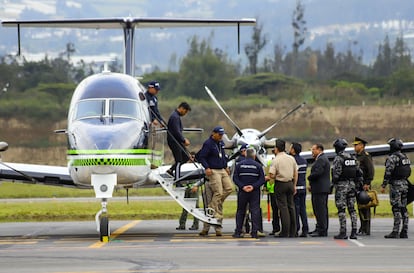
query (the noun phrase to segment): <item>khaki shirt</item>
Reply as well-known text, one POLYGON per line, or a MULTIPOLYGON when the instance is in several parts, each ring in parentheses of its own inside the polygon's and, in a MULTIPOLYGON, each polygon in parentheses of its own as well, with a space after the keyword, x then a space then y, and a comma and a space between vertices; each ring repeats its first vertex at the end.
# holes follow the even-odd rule
POLYGON ((269 171, 269 173, 275 175, 275 180, 283 182, 287 182, 291 181, 295 182, 297 181, 294 181, 295 177, 295 173, 297 173, 298 167, 294 157, 293 157, 289 155, 284 152, 279 152, 276 156, 272 161, 269 171))

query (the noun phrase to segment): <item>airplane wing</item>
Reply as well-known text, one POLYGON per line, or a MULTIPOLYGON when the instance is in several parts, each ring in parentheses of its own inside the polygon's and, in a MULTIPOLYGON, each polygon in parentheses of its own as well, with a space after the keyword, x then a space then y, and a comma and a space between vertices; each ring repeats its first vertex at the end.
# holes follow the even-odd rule
MULTIPOLYGON (((183 128, 183 132, 187 132, 192 133, 190 132, 200 133, 204 132, 204 129, 202 128, 183 128)), ((159 132, 165 131, 166 133, 167 129, 168 128, 163 127, 161 128, 157 128, 156 131, 159 132)))
POLYGON ((237 19, 211 19, 189 18, 140 18, 128 17, 124 18, 120 17, 116 18, 89 18, 81 19, 39 20, 8 20, 2 21, 2 25, 6 27, 11 27, 15 26, 20 27, 41 27, 52 28, 56 27, 61 28, 74 28, 97 29, 113 29, 122 28, 127 25, 137 28, 157 28, 180 27, 194 27, 209 26, 213 27, 220 26, 227 26, 231 25, 238 26, 252 26, 256 24, 256 19, 249 18, 237 19))
MULTIPOLYGON (((119 18, 86 18, 82 19, 38 20, 5 20, 1 22, 2 26, 7 27, 17 27, 18 37, 18 54, 19 56, 21 51, 20 40, 20 28, 25 27, 63 28, 100 29, 120 29, 129 30, 124 33, 124 36, 130 31, 136 28, 152 28, 201 27, 233 26, 237 27, 238 43, 238 52, 240 52, 240 26, 254 26, 256 23, 256 19, 247 18, 243 19, 210 19, 188 18, 153 18, 127 17, 123 18, 119 18)), ((133 38, 133 34, 129 34, 125 37, 126 45, 129 47, 133 38)), ((125 53, 126 55, 125 60, 129 60, 128 56, 132 56, 128 49, 125 53)), ((126 69, 130 72, 131 68, 126 69)))
POLYGON ((58 186, 75 187, 80 187, 75 185, 72 179, 69 174, 68 168, 63 166, 57 166, 41 165, 33 164, 11 163, 6 163, 0 162, 0 179, 3 180, 17 181, 25 183, 36 183, 48 185, 58 186))
MULTIPOLYGON (((388 144, 383 144, 379 145, 366 145, 365 150, 373 157, 388 155, 390 152, 390 148, 388 144)), ((414 142, 407 142, 403 144, 402 152, 407 153, 414 152, 414 142)), ((300 155, 305 158, 308 162, 309 163, 313 162, 313 158, 311 152, 309 151, 305 151, 300 153, 300 155)), ((326 149, 328 150, 324 150, 324 154, 332 161, 336 155, 335 150, 333 149, 326 149)), ((345 151, 351 154, 355 154, 354 148, 350 147, 345 149, 345 151)))

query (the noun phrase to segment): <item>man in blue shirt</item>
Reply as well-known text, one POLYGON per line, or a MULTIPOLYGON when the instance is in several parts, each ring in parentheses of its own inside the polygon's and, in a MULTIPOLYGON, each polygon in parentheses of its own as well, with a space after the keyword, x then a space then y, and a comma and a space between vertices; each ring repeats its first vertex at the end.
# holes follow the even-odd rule
POLYGON ((251 238, 258 238, 258 231, 260 228, 260 214, 260 188, 265 182, 263 167, 255 161, 256 152, 253 147, 246 150, 246 159, 238 163, 237 163, 233 177, 234 182, 238 187, 237 201, 236 224, 235 232, 233 235, 234 238, 242 238, 242 229, 247 207, 248 205, 251 215, 252 225, 251 238))
MULTIPOLYGON (((198 162, 199 161, 205 169, 205 174, 209 181, 209 185, 213 193, 212 198, 208 205, 208 207, 214 210, 214 217, 220 220, 223 220, 223 215, 222 206, 225 199, 230 195, 233 190, 233 186, 229 175, 230 171, 227 165, 228 158, 224 149, 224 143, 222 140, 225 130, 220 126, 216 126, 213 130, 211 135, 204 143, 197 155, 198 162)), ((208 234, 208 230, 203 229, 200 233, 201 236, 205 236, 208 234)), ((221 237, 221 232, 216 231, 216 235, 221 237)))
POLYGON ((171 150, 174 157, 175 162, 167 172, 174 177, 174 173, 176 181, 180 176, 180 165, 188 161, 189 159, 188 153, 186 147, 190 145, 190 141, 182 135, 183 128, 181 120, 181 117, 185 116, 191 109, 190 105, 186 102, 182 102, 172 113, 168 121, 168 128, 167 143, 171 150))

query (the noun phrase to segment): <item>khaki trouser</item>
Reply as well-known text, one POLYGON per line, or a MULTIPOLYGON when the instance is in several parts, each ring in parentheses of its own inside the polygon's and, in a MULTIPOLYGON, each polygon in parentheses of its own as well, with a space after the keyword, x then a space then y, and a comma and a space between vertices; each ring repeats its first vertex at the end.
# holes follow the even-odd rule
MULTIPOLYGON (((208 176, 209 181, 205 185, 205 200, 208 205, 208 207, 214 209, 215 213, 214 217, 221 219, 223 218, 223 203, 226 198, 230 195, 233 190, 233 185, 229 176, 225 169, 218 170, 214 168, 212 176, 208 176)), ((208 232, 210 228, 210 224, 205 222, 203 224, 203 230, 208 232)), ((221 231, 222 227, 213 225, 216 231, 221 231)))
POLYGON ((212 192, 212 197, 211 202, 208 203, 208 207, 215 211, 214 217, 222 220, 223 216, 222 205, 225 199, 230 195, 233 190, 233 185, 229 176, 225 169, 212 169, 212 175, 208 176, 209 182, 212 192))
MULTIPOLYGON (((208 181, 206 184, 205 182, 205 200, 206 204, 209 204, 211 201, 213 194, 212 190, 208 181)), ((203 229, 201 230, 208 232, 210 229, 210 224, 206 222, 203 222, 203 229)), ((216 231, 221 231, 223 227, 214 225, 213 226, 216 231)), ((222 207, 221 208, 222 210, 222 207)))

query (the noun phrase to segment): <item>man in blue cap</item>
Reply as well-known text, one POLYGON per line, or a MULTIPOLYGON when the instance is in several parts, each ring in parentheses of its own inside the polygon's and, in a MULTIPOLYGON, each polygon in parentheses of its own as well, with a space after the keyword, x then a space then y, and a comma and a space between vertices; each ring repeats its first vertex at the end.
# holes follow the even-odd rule
POLYGON ((243 144, 240 148, 239 150, 240 154, 236 160, 236 163, 238 163, 246 159, 246 151, 248 147, 248 144, 243 144))
POLYGON ((254 238, 258 238, 258 233, 260 228, 260 224, 262 221, 260 211, 260 187, 264 184, 265 180, 263 168, 261 164, 255 161, 256 152, 254 148, 248 148, 246 152, 246 159, 237 164, 236 163, 235 172, 233 178, 235 183, 238 187, 237 203, 236 224, 235 234, 231 235, 235 238, 239 238, 243 237, 242 232, 242 228, 246 214, 247 206, 248 206, 251 213, 252 224, 251 237, 254 238))
MULTIPOLYGON (((213 193, 212 198, 208 205, 208 207, 214 210, 214 217, 221 221, 223 218, 223 213, 222 209, 224 200, 230 195, 233 190, 233 185, 229 175, 230 171, 227 165, 228 158, 224 149, 225 145, 222 139, 225 132, 223 127, 217 125, 213 130, 210 137, 204 142, 202 147, 198 154, 198 159, 199 161, 205 169, 205 174, 209 181, 209 185, 213 193)), ((201 236, 207 236, 208 230, 203 229, 200 233, 201 236)), ((222 236, 221 231, 216 229, 216 236, 222 236)))
MULTIPOLYGON (((247 159, 247 149, 249 149, 249 145, 247 144, 242 144, 240 148, 239 149, 239 155, 236 160, 235 165, 247 159)), ((242 233, 249 233, 251 229, 250 228, 250 221, 251 223, 250 215, 251 211, 249 210, 249 206, 247 205, 244 222, 243 225, 242 233)), ((259 220, 259 226, 258 231, 254 233, 258 235, 258 237, 265 237, 265 235, 263 231, 263 222, 259 220)), ((259 205, 259 211, 260 217, 258 218, 262 219, 262 211, 259 205)), ((253 159, 257 161, 256 162, 260 164, 260 163, 257 159, 256 154, 253 159)))
POLYGON ((159 125, 164 126, 166 123, 162 117, 159 111, 158 106, 158 100, 156 95, 160 89, 160 85, 158 81, 152 81, 148 83, 147 87, 147 91, 145 92, 145 96, 147 100, 149 108, 150 113, 151 123, 154 125, 159 125))
MULTIPOLYGON (((239 153, 235 153, 233 156, 238 154, 234 165, 235 165, 241 162, 246 159, 247 149, 249 145, 247 144, 242 144, 240 148, 239 149, 239 153)), ((249 233, 250 231, 250 218, 249 214, 248 205, 246 209, 245 218, 243 224, 243 228, 242 233, 249 233)), ((231 158, 230 159, 231 161, 231 158)))

